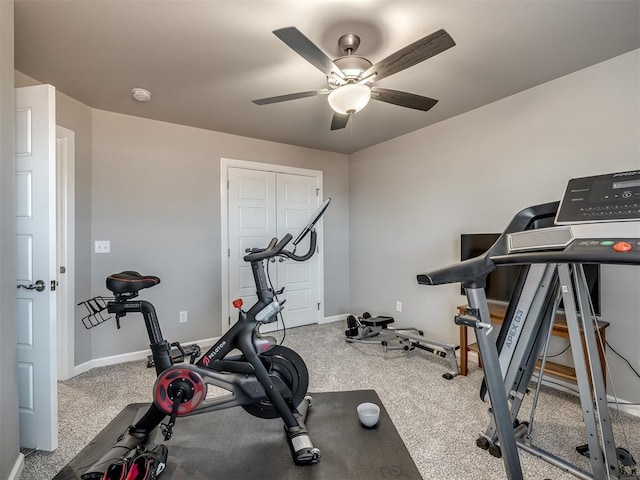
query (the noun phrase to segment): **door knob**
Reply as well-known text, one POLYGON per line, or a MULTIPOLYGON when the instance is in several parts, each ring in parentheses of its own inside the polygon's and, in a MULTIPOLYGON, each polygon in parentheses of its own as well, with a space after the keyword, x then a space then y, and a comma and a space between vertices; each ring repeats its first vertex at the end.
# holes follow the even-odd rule
POLYGON ((46 289, 45 288, 45 282, 42 280, 38 280, 35 284, 27 285, 29 286, 23 285, 18 285, 17 288, 23 288, 29 290, 36 290, 37 292, 41 292, 46 289))

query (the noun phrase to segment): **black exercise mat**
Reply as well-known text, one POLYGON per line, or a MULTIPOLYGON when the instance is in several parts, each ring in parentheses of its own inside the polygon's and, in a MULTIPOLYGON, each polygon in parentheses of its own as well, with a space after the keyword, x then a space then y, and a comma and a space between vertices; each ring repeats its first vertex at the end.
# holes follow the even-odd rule
MULTIPOLYGON (((376 392, 372 390, 320 393, 311 394, 314 400, 307 418, 307 425, 313 444, 321 450, 321 460, 317 465, 301 467, 294 465, 285 435, 281 419, 266 420, 253 417, 239 407, 177 419, 173 437, 166 444, 169 450, 167 468, 159 480, 285 480, 289 479, 330 480, 422 479, 404 444, 376 392), (374 429, 363 428, 357 419, 356 406, 364 402, 373 402, 381 407, 380 421, 374 429)), ((111 447, 119 435, 146 410, 148 404, 130 404, 112 421, 67 465, 57 474, 54 480, 79 480, 81 474, 111 447)), ((158 433, 152 443, 162 443, 162 436, 158 433)))

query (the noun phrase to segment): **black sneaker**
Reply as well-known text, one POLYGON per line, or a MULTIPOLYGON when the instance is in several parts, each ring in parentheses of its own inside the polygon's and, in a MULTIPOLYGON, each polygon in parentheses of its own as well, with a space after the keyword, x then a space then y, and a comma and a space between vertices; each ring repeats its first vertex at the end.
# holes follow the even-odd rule
POLYGON ((102 480, 126 480, 130 467, 132 464, 134 459, 138 453, 138 450, 134 448, 125 456, 116 460, 114 463, 110 464, 102 477, 101 476, 102 480))
POLYGON ((133 459, 126 476, 122 480, 154 480, 158 478, 165 469, 168 453, 167 447, 163 444, 160 444, 151 449, 143 449, 140 454, 133 459))

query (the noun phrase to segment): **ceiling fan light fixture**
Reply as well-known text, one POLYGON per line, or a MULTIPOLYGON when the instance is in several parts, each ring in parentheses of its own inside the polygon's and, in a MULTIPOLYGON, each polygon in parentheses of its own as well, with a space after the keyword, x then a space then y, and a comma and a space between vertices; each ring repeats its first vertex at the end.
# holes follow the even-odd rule
POLYGON ((347 84, 333 90, 328 96, 328 101, 332 109, 338 114, 349 115, 361 111, 368 103, 371 97, 371 90, 368 86, 360 84, 347 84))

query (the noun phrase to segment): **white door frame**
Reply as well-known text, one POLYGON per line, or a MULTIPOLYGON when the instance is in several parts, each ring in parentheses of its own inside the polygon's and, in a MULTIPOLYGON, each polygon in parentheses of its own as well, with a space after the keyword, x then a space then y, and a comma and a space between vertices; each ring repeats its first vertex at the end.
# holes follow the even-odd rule
POLYGON ((57 308, 58 330, 58 380, 65 380, 75 376, 75 333, 74 329, 75 307, 75 141, 75 135, 73 131, 60 126, 56 126, 57 196, 57 252, 58 298, 57 308))
MULTIPOLYGON (((222 335, 229 329, 230 307, 228 303, 229 289, 228 279, 229 263, 228 220, 228 168, 231 167, 300 175, 316 177, 317 181, 319 206, 323 199, 323 172, 304 168, 232 159, 222 157, 220 163, 221 230, 221 329, 222 335)), ((318 302, 320 302, 319 317, 321 321, 324 317, 324 278, 323 233, 321 228, 318 233, 317 244, 319 249, 318 258, 318 302)))

